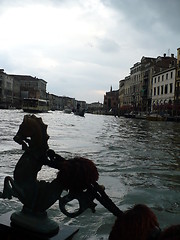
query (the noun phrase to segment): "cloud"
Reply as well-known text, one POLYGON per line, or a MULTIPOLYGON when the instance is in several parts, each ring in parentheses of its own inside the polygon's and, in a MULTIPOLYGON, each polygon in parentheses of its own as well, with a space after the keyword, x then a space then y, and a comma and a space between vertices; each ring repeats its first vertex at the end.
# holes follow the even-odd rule
POLYGON ((135 26, 139 29, 146 29, 146 28, 148 24, 150 29, 151 29, 156 21, 158 21, 165 26, 167 26, 175 31, 179 29, 179 25, 177 19, 179 19, 180 0, 152 0, 148 1, 138 0, 125 0, 127 1, 119 0, 112 0, 108 1, 106 0, 102 0, 102 1, 106 6, 114 8, 118 13, 119 11, 123 12, 125 16, 128 16, 127 21, 129 21, 135 26))
POLYGON ((97 47, 104 52, 109 53, 113 53, 113 52, 117 53, 119 51, 120 47, 118 43, 116 43, 113 39, 107 38, 103 38, 105 39, 97 39, 97 47))
POLYGON ((47 90, 52 93, 59 95, 65 95, 88 101, 93 101, 98 100, 102 102, 104 93, 109 90, 111 84, 116 90, 118 87, 118 81, 129 74, 129 69, 144 56, 150 56, 155 57, 169 51, 176 54, 176 50, 179 46, 180 35, 178 26, 180 19, 178 10, 180 2, 175 0, 170 1, 166 0, 161 0, 157 1, 131 0, 63 0, 29 0, 25 1, 19 0, 0 0, 1 7, 0 14, 1 33, 0 38, 0 68, 4 68, 7 73, 22 74, 26 74, 42 78, 48 82, 47 86, 47 90))
POLYGON ((121 25, 122 18, 122 14, 126 25, 130 29, 135 33, 131 34, 128 30, 127 32, 132 38, 134 34, 136 39, 138 36, 136 43, 141 46, 147 44, 147 46, 157 47, 161 46, 162 40, 164 46, 169 44, 169 48, 174 45, 172 49, 174 51, 176 50, 178 41, 174 39, 173 34, 177 35, 180 39, 179 25, 180 17, 179 13, 180 5, 180 0, 158 0, 160 1, 153 0, 149 1, 137 0, 125 0, 127 1, 119 0, 112 0, 108 1, 106 0, 102 0, 106 6, 110 7, 116 11, 116 19, 121 25), (118 17, 121 12, 121 18, 118 17))

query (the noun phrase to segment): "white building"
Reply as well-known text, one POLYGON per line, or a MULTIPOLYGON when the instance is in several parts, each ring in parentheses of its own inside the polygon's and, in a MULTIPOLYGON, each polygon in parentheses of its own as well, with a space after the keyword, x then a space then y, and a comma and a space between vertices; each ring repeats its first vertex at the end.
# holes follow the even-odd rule
POLYGON ((173 104, 174 100, 175 88, 176 70, 176 68, 174 67, 166 70, 153 75, 152 82, 152 97, 151 108, 152 112, 154 110, 165 108, 169 104, 173 104))

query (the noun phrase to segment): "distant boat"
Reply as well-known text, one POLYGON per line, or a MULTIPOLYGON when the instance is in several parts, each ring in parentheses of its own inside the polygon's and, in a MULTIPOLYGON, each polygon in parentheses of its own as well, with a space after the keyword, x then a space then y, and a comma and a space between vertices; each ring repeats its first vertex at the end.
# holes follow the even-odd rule
POLYGON ((131 113, 126 113, 125 112, 124 117, 129 118, 135 118, 135 113, 133 112, 129 112, 131 113))
POLYGON ((85 111, 85 109, 81 107, 79 103, 78 103, 76 108, 74 109, 73 110, 74 114, 77 115, 84 117, 85 111))
POLYGON ((154 121, 167 121, 167 116, 162 116, 158 114, 154 113, 147 115, 146 118, 147 120, 154 121))
POLYGON ((49 101, 43 99, 29 98, 25 98, 24 97, 23 102, 22 108, 24 112, 33 113, 37 113, 48 112, 49 110, 49 101))
POLYGON ((73 111, 75 115, 78 115, 84 117, 85 113, 85 109, 77 109, 73 111))
POLYGON ((71 109, 67 107, 65 107, 63 111, 64 113, 68 113, 68 114, 72 113, 72 109, 71 109))
POLYGON ((135 114, 135 118, 138 119, 146 119, 147 115, 144 113, 138 112, 140 113, 135 114))

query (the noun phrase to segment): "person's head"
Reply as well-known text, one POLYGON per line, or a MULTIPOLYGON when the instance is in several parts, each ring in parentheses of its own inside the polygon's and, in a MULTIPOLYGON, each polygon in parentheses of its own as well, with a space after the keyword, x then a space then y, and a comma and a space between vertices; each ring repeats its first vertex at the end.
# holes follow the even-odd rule
POLYGON ((136 205, 122 214, 122 215, 117 218, 114 225, 113 226, 109 236, 109 240, 152 240, 154 235, 156 237, 159 233, 159 224, 156 216, 150 208, 145 205, 141 204, 136 205))
POLYGON ((180 240, 180 224, 178 225, 174 225, 167 228, 163 230, 160 236, 159 240, 180 240))

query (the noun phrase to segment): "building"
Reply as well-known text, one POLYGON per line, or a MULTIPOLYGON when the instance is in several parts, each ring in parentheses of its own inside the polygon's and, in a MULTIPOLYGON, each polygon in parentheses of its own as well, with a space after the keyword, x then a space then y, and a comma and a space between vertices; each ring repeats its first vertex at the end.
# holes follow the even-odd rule
POLYGON ((84 109, 85 109, 86 111, 87 107, 86 101, 78 100, 73 99, 75 100, 75 109, 79 108, 84 109))
POLYGON ((125 79, 119 81, 119 103, 118 105, 119 115, 123 115, 128 112, 132 111, 131 98, 130 89, 131 85, 131 81, 130 76, 131 75, 127 76, 126 75, 125 79))
POLYGON ((176 115, 180 116, 180 48, 178 48, 177 51, 177 68, 176 75, 175 90, 175 100, 174 98, 175 104, 175 110, 174 108, 175 112, 174 115, 176 115))
POLYGON ((125 113, 123 108, 124 104, 124 94, 125 90, 124 87, 125 83, 125 79, 121 80, 119 82, 119 98, 118 109, 119 115, 123 115, 125 113))
POLYGON ((49 106, 51 110, 63 110, 63 98, 53 94, 48 93, 47 96, 48 101, 49 99, 49 106))
POLYGON ((14 86, 14 99, 15 107, 20 108, 21 108, 23 98, 38 98, 47 100, 47 96, 46 89, 47 82, 45 80, 34 77, 27 75, 8 75, 11 76, 13 78, 14 86))
POLYGON ((151 104, 152 88, 152 81, 151 83, 153 72, 154 74, 155 58, 147 57, 142 57, 141 62, 141 75, 142 79, 141 96, 141 106, 140 108, 142 112, 150 112, 151 108, 151 104))
POLYGON ((46 88, 47 83, 46 81, 42 79, 38 79, 38 78, 26 75, 11 75, 16 81, 20 81, 20 84, 21 98, 34 98, 47 99, 46 88))
POLYGON ((124 87, 124 92, 123 105, 124 105, 131 108, 132 107, 131 102, 131 96, 132 98, 130 90, 131 88, 131 80, 130 75, 126 77, 125 76, 124 87))
POLYGON ((152 96, 151 111, 155 111, 159 113, 168 113, 172 115, 174 101, 175 87, 176 71, 176 67, 171 67, 173 68, 167 68, 169 69, 160 72, 153 75, 152 86, 152 96))
POLYGON ((141 109, 142 103, 141 92, 142 86, 142 82, 141 65, 142 65, 141 62, 137 62, 134 66, 130 68, 130 96, 131 94, 130 100, 131 106, 132 104, 133 111, 140 111, 141 109))
POLYGON ((138 62, 133 65, 134 66, 130 68, 130 75, 126 77, 125 78, 122 83, 122 79, 119 83, 119 96, 120 102, 119 109, 120 113, 128 113, 132 111, 139 112, 144 112, 149 110, 150 112, 151 102, 151 93, 152 95, 151 87, 152 89, 151 83, 152 75, 154 71, 154 64, 155 58, 143 57, 142 56, 141 62, 138 62))
MULTIPOLYGON (((142 57, 140 62, 135 63, 130 69, 130 75, 124 79, 119 82, 119 108, 120 114, 126 113, 131 111, 138 112, 150 112, 152 109, 152 103, 153 85, 153 77, 154 75, 164 71, 168 71, 173 67, 175 72, 176 64, 176 59, 172 53, 170 57, 165 54, 163 56, 159 56, 156 58, 146 57, 142 57)), ((157 101, 157 99, 153 99, 153 101, 157 101)))
POLYGON ((103 104, 99 102, 94 102, 90 104, 87 104, 87 111, 88 113, 99 114, 103 114, 104 113, 103 108, 103 104))
POLYGON ((13 78, 9 75, 4 72, 4 69, 0 69, 0 108, 9 108, 13 107, 13 78))
POLYGON ((6 74, 4 71, 4 69, 0 69, 0 108, 22 108, 22 103, 24 98, 33 98, 40 99, 49 100, 49 105, 51 110, 64 110, 66 106, 73 110, 77 108, 77 104, 79 104, 82 108, 86 109, 86 102, 84 101, 78 101, 74 98, 63 96, 59 96, 52 94, 46 92, 46 87, 47 83, 45 80, 34 77, 28 75, 24 75, 6 74))
POLYGON ((13 77, 13 107, 18 108, 16 109, 21 108, 22 103, 21 94, 21 84, 20 80, 13 77))
POLYGON ((47 99, 46 86, 47 82, 42 79, 38 79, 38 78, 26 75, 18 75, 6 74, 3 69, 0 69, 0 107, 3 108, 11 108, 9 107, 21 108, 23 98, 36 98, 47 99))
POLYGON ((110 92, 106 92, 106 94, 104 96, 104 108, 105 114, 109 114, 116 115, 118 114, 118 110, 119 96, 119 90, 114 90, 113 92, 112 87, 111 85, 110 92))

